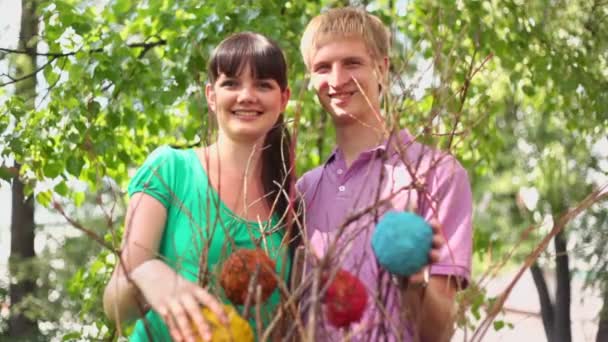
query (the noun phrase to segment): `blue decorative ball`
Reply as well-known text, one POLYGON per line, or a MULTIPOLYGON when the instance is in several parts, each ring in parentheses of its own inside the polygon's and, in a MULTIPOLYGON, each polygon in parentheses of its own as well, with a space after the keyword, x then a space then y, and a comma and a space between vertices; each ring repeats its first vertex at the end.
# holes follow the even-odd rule
POLYGON ((380 265, 390 272, 397 275, 404 276, 409 276, 417 272, 425 265, 429 262, 428 255, 432 245, 432 241, 433 233, 432 229, 425 219, 415 213, 395 211, 388 211, 377 224, 371 240, 373 250, 380 265))

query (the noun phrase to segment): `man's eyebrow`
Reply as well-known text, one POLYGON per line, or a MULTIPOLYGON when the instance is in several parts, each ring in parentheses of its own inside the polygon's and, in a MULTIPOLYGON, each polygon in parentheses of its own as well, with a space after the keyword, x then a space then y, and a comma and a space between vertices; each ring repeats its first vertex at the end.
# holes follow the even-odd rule
POLYGON ((329 64, 329 62, 325 61, 319 61, 317 62, 312 64, 313 69, 315 67, 324 66, 329 64))
POLYGON ((348 62, 353 61, 361 62, 365 60, 365 58, 361 56, 348 56, 343 59, 343 60, 348 62))

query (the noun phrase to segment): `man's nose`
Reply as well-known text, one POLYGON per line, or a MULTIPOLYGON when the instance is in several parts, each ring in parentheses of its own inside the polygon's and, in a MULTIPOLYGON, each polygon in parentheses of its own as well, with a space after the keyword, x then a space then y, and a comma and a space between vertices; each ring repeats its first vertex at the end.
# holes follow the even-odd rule
POLYGON ((332 68, 330 76, 329 84, 332 88, 336 88, 340 87, 345 84, 350 80, 350 74, 340 66, 336 66, 332 68))

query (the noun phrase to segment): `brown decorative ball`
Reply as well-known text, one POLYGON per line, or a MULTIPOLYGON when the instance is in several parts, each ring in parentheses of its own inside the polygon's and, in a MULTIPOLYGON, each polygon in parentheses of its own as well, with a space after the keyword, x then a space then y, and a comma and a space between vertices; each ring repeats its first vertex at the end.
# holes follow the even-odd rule
POLYGON ((262 288, 261 299, 262 302, 266 301, 275 289, 277 285, 277 276, 275 270, 275 264, 270 258, 264 250, 260 249, 251 250, 249 249, 238 249, 228 257, 223 266, 220 277, 220 283, 227 297, 233 304, 240 305, 244 304, 248 296, 249 283, 259 265, 259 270, 254 287, 254 291, 251 295, 250 303, 256 303, 255 290, 259 284, 262 288))

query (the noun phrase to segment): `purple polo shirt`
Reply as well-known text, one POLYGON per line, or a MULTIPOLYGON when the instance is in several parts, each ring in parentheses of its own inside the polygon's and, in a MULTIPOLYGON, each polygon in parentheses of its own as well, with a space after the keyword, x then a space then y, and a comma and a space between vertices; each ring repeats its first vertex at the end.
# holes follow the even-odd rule
MULTIPOLYGON (((371 235, 378 220, 389 209, 412 210, 428 220, 435 218, 440 222, 447 243, 442 250, 440 261, 431 265, 430 274, 458 276, 467 283, 470 277, 472 248, 472 197, 467 173, 453 156, 428 147, 415 141, 405 129, 383 144, 363 153, 347 168, 341 150, 336 150, 323 165, 308 172, 299 179, 297 187, 305 203, 306 237, 317 257, 331 258, 331 265, 337 265, 359 276, 367 288, 369 294, 368 307, 360 322, 350 326, 350 331, 354 341, 412 340, 412 327, 403 320, 399 304, 398 291, 387 272, 378 266, 371 245, 371 235), (369 210, 376 203, 381 203, 378 209, 369 210)), ((326 341, 341 340, 345 333, 323 323, 324 319, 317 318, 316 330, 317 340, 326 341)), ((312 255, 307 255, 308 265, 314 264, 312 255)))

